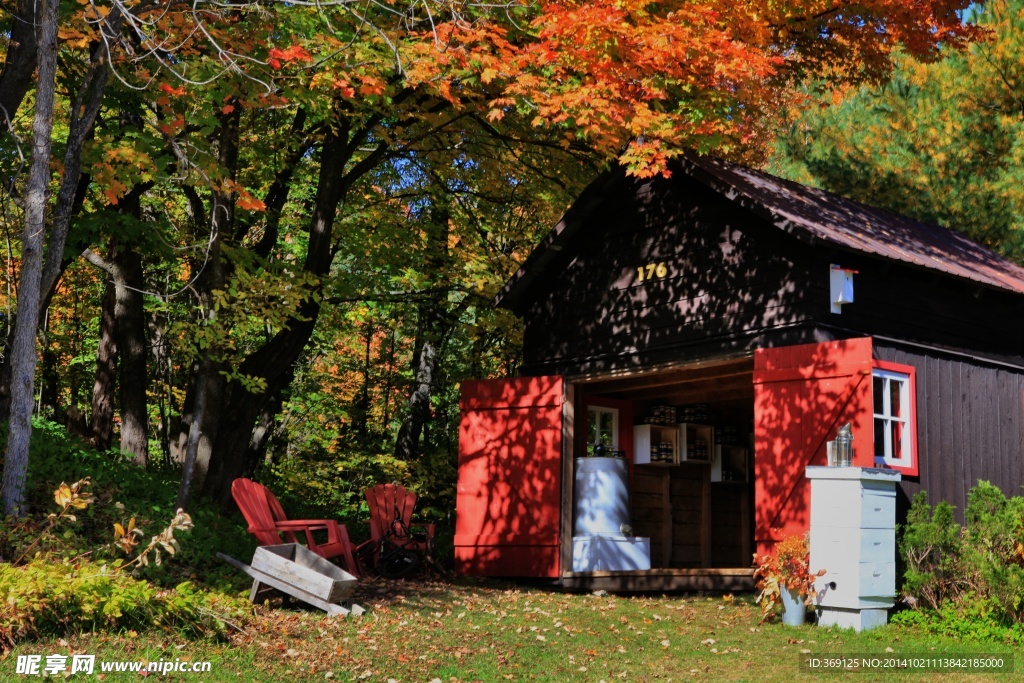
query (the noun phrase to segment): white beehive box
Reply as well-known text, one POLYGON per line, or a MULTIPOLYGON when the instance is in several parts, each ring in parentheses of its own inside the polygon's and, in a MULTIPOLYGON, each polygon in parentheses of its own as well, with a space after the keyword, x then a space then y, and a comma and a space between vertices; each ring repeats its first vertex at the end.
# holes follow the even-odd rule
POLYGON ((899 480, 899 473, 887 470, 865 470, 861 468, 828 467, 815 467, 806 469, 813 470, 814 482, 811 499, 811 513, 812 525, 826 527, 837 527, 871 529, 891 529, 895 523, 895 488, 892 483, 899 480), (886 472, 885 479, 862 479, 855 472, 886 472), (844 473, 851 478, 839 478, 844 473))
POLYGON ((869 628, 886 623, 887 609, 893 606, 896 593, 895 546, 895 485, 900 479, 899 473, 889 470, 843 467, 807 467, 807 475, 811 485, 810 571, 826 570, 816 583, 819 624, 869 628))
POLYGON ((609 571, 647 571, 651 569, 650 538, 621 535, 597 535, 593 536, 573 536, 572 572, 609 571))

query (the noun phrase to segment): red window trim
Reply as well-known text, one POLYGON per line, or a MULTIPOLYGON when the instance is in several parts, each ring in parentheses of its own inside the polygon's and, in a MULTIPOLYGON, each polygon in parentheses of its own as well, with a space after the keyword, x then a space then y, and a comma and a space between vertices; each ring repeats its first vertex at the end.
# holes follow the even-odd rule
MULTIPOLYGON (((917 437, 917 418, 916 367, 878 360, 872 360, 872 368, 906 375, 909 381, 910 411, 909 423, 910 427, 910 440, 911 464, 905 467, 894 465, 876 463, 875 467, 884 467, 898 471, 904 476, 913 477, 919 477, 919 459, 917 437)), ((869 404, 873 424, 874 418, 874 411, 873 382, 872 385, 872 395, 869 404)), ((871 430, 872 438, 871 452, 873 459, 875 450, 873 440, 874 430, 873 426, 871 430)))

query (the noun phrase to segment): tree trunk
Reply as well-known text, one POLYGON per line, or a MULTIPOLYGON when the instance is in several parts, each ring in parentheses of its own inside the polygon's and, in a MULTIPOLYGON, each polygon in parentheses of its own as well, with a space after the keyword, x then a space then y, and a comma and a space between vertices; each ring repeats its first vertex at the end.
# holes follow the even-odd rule
POLYGON ((110 448, 112 439, 117 360, 116 355, 116 321, 114 308, 116 303, 115 286, 109 278, 106 283, 102 304, 95 376, 91 404, 91 442, 98 450, 106 450, 110 448))
MULTIPOLYGON (((226 387, 220 423, 204 492, 229 511, 233 506, 230 491, 231 481, 249 472, 254 465, 253 430, 261 416, 273 402, 280 399, 293 377, 295 364, 311 338, 320 310, 320 303, 308 298, 285 328, 244 360, 239 370, 242 374, 263 378, 266 382, 266 390, 260 394, 251 392, 237 382, 232 382, 226 387)), ((344 171, 352 150, 346 138, 331 130, 325 136, 321 151, 321 161, 304 269, 313 275, 324 276, 329 272, 332 256, 332 230, 335 217, 348 186, 344 171)))
MULTIPOLYGON (((81 175, 83 145, 92 129, 99 111, 109 72, 106 57, 106 46, 99 40, 90 56, 90 67, 71 107, 62 177, 54 208, 52 225, 47 229, 46 218, 51 142, 53 127, 58 21, 56 0, 43 0, 36 3, 35 27, 37 48, 36 105, 33 127, 33 151, 25 198, 25 226, 22 250, 21 283, 19 289, 18 313, 10 359, 10 404, 8 448, 4 463, 3 485, 0 491, 4 512, 14 515, 20 514, 28 462, 28 450, 31 436, 32 393, 36 369, 36 350, 35 337, 44 300, 43 293, 52 290, 60 274, 65 243, 81 175)), ((102 31, 117 31, 121 21, 120 9, 115 8, 108 16, 102 31)))
POLYGON ((44 321, 44 330, 40 332, 38 340, 42 347, 41 356, 42 362, 40 376, 39 401, 38 413, 42 415, 50 415, 55 422, 63 422, 65 417, 61 408, 59 395, 60 380, 57 369, 57 356, 50 344, 46 321, 44 321))
MULTIPOLYGON (((266 462, 269 440, 273 436, 276 417, 280 410, 283 402, 283 396, 279 393, 268 401, 258 419, 250 441, 249 452, 247 456, 247 462, 252 463, 266 462)), ((294 379, 294 370, 283 384, 282 388, 287 388, 294 379)))
MULTIPOLYGON (((82 151, 86 140, 90 137, 103 100, 103 95, 110 72, 105 45, 99 43, 93 48, 90 58, 90 65, 70 110, 70 118, 64 160, 64 168, 54 208, 52 225, 47 243, 47 249, 42 275, 42 289, 44 293, 54 290, 64 268, 64 250, 76 200, 82 190, 82 151)), ((116 6, 108 15, 102 31, 116 30, 121 24, 120 11, 116 6)))
POLYGON ((123 247, 115 251, 114 256, 117 261, 118 269, 123 274, 123 283, 116 287, 117 347, 119 358, 119 376, 121 424, 120 429, 120 446, 122 451, 133 454, 133 463, 146 468, 149 458, 149 443, 147 398, 146 331, 144 304, 141 290, 144 284, 141 258, 134 249, 123 247))
POLYGON ((141 288, 143 283, 141 264, 138 254, 129 248, 123 248, 111 243, 111 258, 106 260, 88 248, 83 254, 87 261, 107 273, 113 282, 114 294, 114 327, 119 364, 119 376, 121 427, 121 450, 132 454, 134 463, 144 468, 148 463, 147 401, 146 397, 147 377, 145 353, 145 322, 141 288))
MULTIPOLYGON (((216 440, 221 428, 220 420, 225 384, 218 362, 212 356, 213 349, 206 347, 201 352, 193 387, 192 413, 182 425, 188 425, 188 434, 185 442, 183 470, 177 505, 183 508, 188 506, 192 492, 203 488, 209 473, 216 440)), ((205 265, 196 264, 201 273, 194 286, 206 321, 213 322, 216 316, 212 292, 224 288, 225 276, 221 248, 226 238, 234 233, 234 203, 231 196, 216 190, 211 193, 212 203, 210 214, 210 246, 205 265)), ((236 107, 233 112, 222 116, 218 139, 218 161, 233 181, 237 167, 240 108, 236 107)), ((198 220, 203 213, 199 205, 198 195, 192 191, 190 198, 193 208, 193 225, 197 232, 202 227, 198 220)))
MULTIPOLYGON (((194 491, 202 491, 208 478, 214 454, 216 440, 223 428, 220 418, 226 381, 220 371, 221 366, 206 355, 199 362, 193 388, 194 399, 191 412, 186 415, 182 424, 188 426, 187 438, 183 439, 183 465, 191 460, 192 464, 188 469, 183 468, 183 483, 178 492, 189 495, 194 491), (199 433, 193 440, 192 431, 193 425, 198 425, 199 433)), ((179 498, 179 507, 187 507, 188 498, 179 498)))
MULTIPOLYGON (((11 370, 9 361, 11 346, 13 342, 13 325, 9 325, 4 339, 2 352, 0 352, 0 422, 6 423, 9 419, 10 413, 10 392, 11 370)), ((58 288, 60 277, 73 260, 65 259, 60 262, 58 271, 54 278, 46 279, 44 268, 43 280, 48 284, 46 288, 41 288, 41 296, 39 300, 39 318, 42 318, 58 288)), ((89 183, 89 177, 84 175, 79 179, 78 190, 74 196, 73 208, 69 213, 76 213, 83 203, 85 194, 89 183)), ((58 209, 63 205, 58 203, 58 209)), ((56 216, 53 222, 58 222, 56 216)), ((51 239, 50 244, 56 243, 51 239)), ((62 252, 65 247, 61 246, 62 252)))
POLYGON ((394 367, 396 351, 396 337, 397 331, 392 328, 389 343, 387 360, 385 366, 386 378, 383 392, 384 400, 383 412, 381 428, 381 433, 386 434, 389 429, 391 416, 390 411, 394 377, 394 367))
POLYGON ((225 391, 223 411, 204 492, 226 509, 231 509, 230 483, 236 478, 250 474, 256 464, 257 452, 252 446, 254 426, 268 407, 281 396, 292 380, 294 364, 300 357, 312 335, 319 312, 319 304, 310 302, 299 311, 305 320, 295 320, 284 330, 244 361, 240 369, 242 373, 262 377, 266 383, 266 390, 259 393, 251 392, 237 382, 230 382, 225 391))
POLYGON ((155 314, 150 319, 148 325, 153 370, 152 375, 160 388, 154 392, 159 396, 158 402, 159 412, 158 433, 164 464, 168 467, 175 459, 175 453, 172 447, 172 434, 176 433, 177 423, 172 424, 171 414, 174 408, 174 399, 172 389, 171 364, 169 342, 166 336, 167 321, 162 314, 155 314))
POLYGON ((185 449, 185 455, 183 465, 183 472, 176 501, 176 508, 183 509, 187 507, 190 500, 192 487, 196 480, 195 471, 196 462, 200 447, 200 441, 202 437, 202 419, 207 413, 206 408, 207 390, 206 383, 211 371, 209 359, 205 359, 197 375, 196 400, 191 418, 185 449))
POLYGON ((32 158, 25 197, 25 222, 23 234, 20 282, 18 293, 18 310, 11 355, 11 401, 7 452, 4 461, 1 497, 4 514, 20 515, 24 498, 24 488, 28 465, 33 396, 37 354, 36 339, 39 317, 48 188, 50 181, 50 154, 53 125, 57 47, 57 0, 43 0, 37 6, 36 29, 38 63, 32 158))
MULTIPOLYGON (((133 454, 133 463, 145 468, 149 461, 149 441, 147 397, 148 379, 146 357, 146 324, 143 295, 144 277, 141 256, 133 246, 126 244, 116 244, 112 250, 111 255, 120 277, 116 282, 116 327, 119 364, 120 412, 121 416, 120 443, 121 451, 133 454)), ((124 196, 119 207, 119 211, 141 222, 141 198, 149 185, 134 188, 124 196)))
POLYGON ((427 267, 432 275, 431 283, 440 292, 418 306, 417 338, 414 346, 413 363, 414 381, 408 398, 408 412, 399 430, 395 447, 395 458, 408 461, 419 457, 421 437, 431 417, 431 395, 436 367, 438 348, 452 325, 451 316, 447 311, 447 292, 442 291, 442 286, 446 284, 448 271, 451 265, 451 255, 449 249, 449 228, 450 214, 446 206, 440 205, 433 210, 429 220, 424 225, 428 240, 427 246, 428 250, 427 267))
POLYGON ((7 49, 3 70, 0 74, 0 129, 0 139, 5 139, 10 129, 9 123, 14 120, 16 113, 32 84, 32 78, 37 62, 37 39, 35 25, 42 17, 36 15, 38 3, 31 0, 18 0, 16 12, 11 19, 7 49))
MULTIPOLYGON (((431 415, 430 399, 437 354, 434 338, 436 320, 422 320, 418 334, 417 347, 414 353, 414 383, 408 402, 409 407, 408 414, 401 426, 396 440, 395 457, 407 461, 415 459, 420 454, 420 441, 423 430, 431 415)), ((420 314, 425 318, 436 316, 435 312, 424 312, 420 314)))
POLYGON ((372 340, 375 327, 372 322, 366 322, 363 331, 364 354, 362 368, 362 385, 358 396, 352 406, 352 420, 354 424, 356 437, 361 444, 365 444, 369 431, 371 364, 371 356, 372 340))

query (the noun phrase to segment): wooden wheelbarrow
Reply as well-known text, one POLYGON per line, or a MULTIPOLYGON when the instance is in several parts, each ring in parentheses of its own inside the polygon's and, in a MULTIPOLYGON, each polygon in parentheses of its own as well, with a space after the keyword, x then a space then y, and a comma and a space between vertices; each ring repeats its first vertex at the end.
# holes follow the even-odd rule
POLYGON ((255 602, 259 593, 266 589, 273 588, 322 610, 333 616, 362 615, 366 610, 346 599, 352 594, 357 581, 355 577, 300 544, 281 544, 256 548, 251 567, 223 553, 217 553, 218 557, 254 579, 249 601, 255 602))

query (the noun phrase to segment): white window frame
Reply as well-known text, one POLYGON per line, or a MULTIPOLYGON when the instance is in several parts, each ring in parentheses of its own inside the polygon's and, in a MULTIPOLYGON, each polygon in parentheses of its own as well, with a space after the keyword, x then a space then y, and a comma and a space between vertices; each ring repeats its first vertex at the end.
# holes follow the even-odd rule
POLYGON ((916 411, 914 389, 914 376, 912 372, 905 372, 887 367, 877 367, 872 368, 872 436, 876 433, 876 424, 880 420, 885 423, 882 433, 884 439, 883 444, 874 444, 875 465, 897 469, 912 475, 917 475, 916 430, 916 411), (902 424, 900 450, 902 457, 894 457, 891 426, 895 421, 902 424), (899 398, 900 402, 899 416, 894 415, 891 404, 892 396, 889 384, 894 381, 900 382, 899 398), (883 380, 882 397, 882 413, 875 413, 874 385, 876 377, 883 380))
MULTIPOLYGON (((619 437, 619 409, 593 405, 587 407, 587 418, 588 422, 587 429, 587 437, 589 441, 590 426, 595 418, 598 418, 598 424, 600 424, 599 420, 600 414, 610 414, 612 417, 612 423, 611 446, 613 450, 620 450, 619 437)), ((592 450, 595 444, 587 442, 586 447, 588 455, 593 455, 592 450)))

